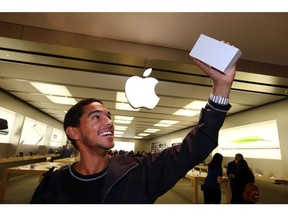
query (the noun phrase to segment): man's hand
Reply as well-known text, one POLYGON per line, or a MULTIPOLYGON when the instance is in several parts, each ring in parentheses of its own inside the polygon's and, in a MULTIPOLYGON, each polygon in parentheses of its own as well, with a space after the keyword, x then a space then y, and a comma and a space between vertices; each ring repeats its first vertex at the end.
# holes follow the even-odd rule
POLYGON ((197 59, 193 59, 197 66, 198 66, 212 79, 213 83, 213 85, 212 94, 215 95, 223 97, 229 97, 230 90, 236 73, 236 65, 235 65, 228 71, 224 73, 223 73, 216 69, 204 63, 197 59))

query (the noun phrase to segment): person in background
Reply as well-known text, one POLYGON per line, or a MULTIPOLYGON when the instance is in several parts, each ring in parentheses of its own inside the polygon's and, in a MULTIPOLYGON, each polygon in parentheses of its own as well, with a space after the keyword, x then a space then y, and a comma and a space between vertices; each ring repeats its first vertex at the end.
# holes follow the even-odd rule
POLYGON ((186 136, 180 145, 167 148, 158 154, 147 153, 140 157, 118 156, 112 156, 108 155, 109 150, 114 147, 114 127, 110 111, 104 105, 102 101, 94 98, 88 98, 80 101, 67 112, 64 121, 64 129, 68 138, 80 154, 80 160, 72 164, 54 171, 50 170, 45 176, 34 192, 31 203, 55 203, 67 204, 71 203, 86 204, 92 203, 99 204, 103 203, 108 204, 152 204, 161 196, 173 187, 186 173, 205 159, 218 145, 218 135, 227 113, 231 106, 228 101, 230 91, 236 72, 236 68, 235 64, 228 72, 223 73, 195 59, 195 62, 212 80, 213 85, 211 94, 206 105, 201 111, 199 121, 186 136))
POLYGON ((234 204, 253 204, 258 200, 259 196, 259 192, 258 188, 255 184, 254 186, 255 181, 255 177, 248 165, 247 161, 243 159, 238 161, 237 170, 234 179, 234 186, 232 192, 232 196, 231 203, 234 204))
POLYGON ((67 147, 67 145, 63 145, 63 146, 60 152, 60 158, 67 158, 71 157, 72 153, 73 155, 73 150, 67 147))
POLYGON ((221 190, 220 185, 226 181, 223 177, 223 170, 222 165, 223 157, 220 153, 216 153, 213 157, 211 161, 208 165, 208 172, 207 176, 204 181, 203 188, 204 200, 204 204, 220 204, 221 202, 221 190))
POLYGON ((244 159, 243 155, 240 153, 236 153, 238 154, 235 154, 234 160, 229 162, 227 165, 226 174, 227 172, 227 177, 229 178, 230 190, 232 192, 234 185, 234 180, 237 168, 237 165, 239 161, 240 160, 244 159))

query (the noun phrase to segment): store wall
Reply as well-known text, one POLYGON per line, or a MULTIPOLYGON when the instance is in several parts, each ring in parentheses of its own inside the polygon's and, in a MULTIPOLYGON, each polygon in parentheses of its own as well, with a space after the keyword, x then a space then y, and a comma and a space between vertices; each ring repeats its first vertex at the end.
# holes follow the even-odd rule
MULTIPOLYGON (((223 126, 223 129, 245 125, 260 122, 276 119, 277 123, 279 139, 281 154, 281 160, 259 159, 247 158, 250 167, 254 170, 259 169, 262 174, 270 173, 277 177, 284 177, 288 179, 288 168, 288 132, 287 134, 288 126, 288 99, 247 111, 236 114, 227 118, 223 126)), ((234 158, 228 158, 224 161, 226 162, 234 158)))
MULTIPOLYGON (((258 122, 261 122, 276 119, 277 123, 281 153, 281 160, 275 160, 251 158, 247 158, 247 160, 252 169, 259 169, 263 173, 270 173, 278 177, 284 177, 288 179, 288 140, 288 132, 287 134, 288 126, 288 99, 246 111, 233 115, 227 117, 222 128, 223 129, 246 125, 258 122)), ((178 138, 184 138, 187 133, 192 129, 190 128, 185 130, 184 130, 151 140, 151 143, 166 143, 166 147, 170 145, 169 141, 178 138)), ((233 160, 233 157, 226 157, 223 161, 223 165, 232 160, 233 160)), ((212 153, 217 152, 218 148, 212 153)))
MULTIPOLYGON (((54 127, 58 129, 63 130, 62 124, 58 121, 39 111, 35 109, 31 106, 12 96, 8 94, 2 90, 0 90, 0 106, 13 112, 18 113, 12 131, 10 127, 9 133, 11 133, 11 143, 0 143, 0 157, 13 157, 19 154, 20 151, 27 155, 31 152, 33 153, 46 154, 48 151, 50 143, 48 142, 50 141, 49 136, 45 141, 45 146, 41 146, 21 145, 18 144, 20 139, 22 128, 24 122, 24 118, 27 117, 34 119, 48 125, 49 126, 54 127)), ((47 130, 48 136, 52 131, 47 130)), ((62 143, 65 144, 65 138, 62 143)), ((3 136, 5 135, 0 135, 3 136)))
MULTIPOLYGON (((276 119, 277 123, 279 139, 281 154, 281 160, 262 159, 250 158, 246 158, 247 161, 252 171, 259 170, 263 176, 270 177, 268 176, 282 177, 288 180, 288 132, 287 134, 288 126, 288 99, 282 101, 260 107, 259 108, 244 112, 228 117, 225 123, 223 128, 228 128, 243 125, 245 125, 257 122, 261 122, 276 119)), ((269 183, 257 180, 256 179, 256 184, 259 188, 260 192, 260 197, 259 199, 261 203, 276 204, 288 204, 288 185, 282 184, 283 185, 269 183)), ((229 161, 233 160, 232 156, 231 158, 224 158, 223 164, 225 164, 229 161)))

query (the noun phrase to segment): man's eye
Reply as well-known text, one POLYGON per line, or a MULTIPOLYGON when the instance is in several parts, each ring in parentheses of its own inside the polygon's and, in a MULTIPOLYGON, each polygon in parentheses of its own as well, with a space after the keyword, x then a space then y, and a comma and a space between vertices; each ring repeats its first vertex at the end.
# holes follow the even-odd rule
POLYGON ((95 115, 91 118, 94 119, 100 119, 100 116, 96 115, 95 115))

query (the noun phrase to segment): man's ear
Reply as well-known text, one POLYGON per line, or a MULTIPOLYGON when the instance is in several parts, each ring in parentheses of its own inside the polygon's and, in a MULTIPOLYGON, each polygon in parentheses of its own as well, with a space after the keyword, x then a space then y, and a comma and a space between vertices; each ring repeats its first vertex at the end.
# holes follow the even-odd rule
POLYGON ((71 139, 75 140, 79 139, 79 137, 78 130, 76 128, 69 126, 71 127, 67 127, 66 129, 66 133, 71 139))

